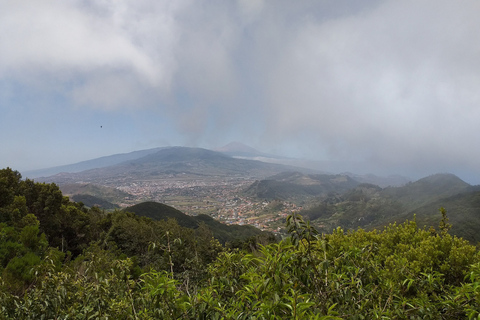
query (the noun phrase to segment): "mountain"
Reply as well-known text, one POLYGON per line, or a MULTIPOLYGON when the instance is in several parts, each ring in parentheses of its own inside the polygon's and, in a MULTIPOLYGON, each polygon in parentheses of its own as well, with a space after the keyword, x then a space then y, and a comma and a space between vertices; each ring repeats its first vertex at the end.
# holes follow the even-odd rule
POLYGON ((80 202, 84 204, 85 206, 90 207, 95 207, 93 206, 103 209, 116 209, 120 207, 117 205, 95 196, 84 194, 76 194, 71 197, 71 199, 75 202, 80 202))
POLYGON ((94 197, 105 201, 117 204, 122 203, 131 198, 132 198, 132 195, 126 192, 119 190, 115 188, 91 184, 80 183, 74 183, 70 184, 63 184, 59 185, 60 190, 62 191, 63 195, 68 196, 75 201, 82 201, 85 205, 90 206, 88 203, 94 198, 84 197, 87 196, 94 197), (87 204, 84 199, 90 199, 87 204), (76 200, 82 198, 83 196, 83 200, 76 200))
POLYGON ((73 164, 54 167, 50 168, 35 170, 26 171, 22 173, 23 176, 31 179, 41 177, 46 177, 54 175, 63 172, 74 173, 97 168, 102 168, 121 163, 126 161, 133 160, 143 157, 149 154, 157 152, 165 148, 160 147, 151 149, 136 151, 128 153, 117 154, 84 161, 73 164))
MULTIPOLYGON (((182 147, 159 147, 155 148, 111 155, 67 165, 43 169, 26 171, 22 172, 22 176, 27 178, 34 179, 41 181, 54 181, 64 183, 71 183, 80 179, 71 179, 71 173, 79 173, 85 171, 104 168, 135 161, 163 150, 172 149, 178 149, 182 147), (58 175, 55 180, 43 178, 58 175)), ((295 170, 308 173, 318 173, 331 174, 325 169, 329 167, 323 162, 311 162, 304 160, 282 157, 262 152, 239 142, 232 142, 224 146, 215 150, 214 151, 230 157, 248 160, 254 160, 286 166, 284 171, 289 170, 295 170)), ((383 187, 390 186, 397 186, 406 184, 409 180, 400 176, 392 176, 384 177, 372 175, 359 175, 348 172, 342 174, 347 175, 362 183, 372 183, 383 187)))
POLYGON ((438 209, 444 207, 452 225, 451 233, 464 238, 474 243, 480 241, 480 186, 472 186, 452 174, 436 174, 407 184, 401 187, 388 187, 383 189, 378 186, 370 184, 361 184, 339 196, 337 195, 324 199, 312 207, 302 211, 301 214, 311 221, 321 232, 329 232, 339 226, 345 229, 355 229, 359 227, 367 229, 382 228, 391 223, 401 223, 407 219, 411 220, 415 218, 419 227, 427 226, 437 228, 442 217, 438 209))
POLYGON ((447 211, 447 215, 452 226, 451 233, 469 240, 474 243, 480 243, 480 186, 471 186, 466 191, 454 195, 435 200, 410 211, 405 217, 411 220, 415 216, 417 223, 420 227, 424 226, 431 226, 437 228, 442 217, 439 208, 444 207, 447 211))
POLYGON ((406 185, 408 182, 412 182, 408 178, 398 175, 379 176, 372 174, 357 174, 349 172, 343 173, 344 174, 349 176, 360 183, 364 183, 377 185, 383 188, 388 187, 397 187, 406 185))
POLYGON ((251 147, 239 142, 232 142, 224 146, 214 150, 233 157, 246 158, 251 158, 255 159, 260 158, 268 158, 277 159, 282 157, 277 156, 261 152, 251 147))
POLYGON ((121 184, 139 181, 150 181, 169 178, 186 180, 190 179, 227 178, 246 178, 250 179, 261 178, 289 170, 298 170, 306 172, 312 172, 312 170, 298 168, 252 160, 234 158, 218 152, 200 148, 176 147, 169 147, 136 159, 105 167, 74 173, 62 173, 41 179, 46 182, 55 182, 60 184, 78 182, 117 186, 121 184))
POLYGON ((177 220, 178 224, 184 227, 191 228, 198 228, 198 221, 192 216, 187 215, 180 211, 170 206, 161 203, 153 202, 143 202, 136 205, 125 208, 123 211, 126 211, 134 213, 139 216, 144 216, 150 218, 154 220, 162 220, 173 219, 177 220))
MULTIPOLYGON (((312 169, 319 173, 328 174, 334 174, 331 172, 342 172, 334 167, 340 167, 338 161, 313 161, 283 157, 265 153, 239 142, 232 142, 224 146, 214 150, 233 157, 253 160, 257 160, 270 163, 274 163, 297 167, 312 169)), ((349 172, 340 173, 340 174, 349 176, 360 183, 368 183, 377 185, 381 187, 396 186, 402 186, 411 181, 410 179, 399 175, 379 176, 372 174, 357 174, 349 172)), ((344 166, 348 167, 349 163, 345 163, 344 166)))
MULTIPOLYGON (((79 162, 77 163, 36 170, 31 170, 22 172, 22 176, 32 179, 35 178, 52 176, 61 173, 76 173, 88 170, 107 167, 122 163, 128 161, 136 160, 151 154, 156 153, 161 150, 171 148, 169 147, 159 147, 148 149, 135 151, 127 153, 116 154, 88 160, 79 162)), ((261 152, 255 149, 238 142, 232 142, 217 150, 216 151, 232 157, 237 157, 254 158, 258 157, 275 158, 279 158, 279 157, 261 152)))
POLYGON ((442 173, 429 176, 418 180, 414 182, 407 183, 406 186, 386 188, 382 191, 382 195, 390 197, 400 202, 408 209, 413 209, 428 203, 445 197, 452 196, 465 191, 471 186, 453 174, 442 173))
POLYGON ((333 195, 326 198, 322 199, 315 205, 302 211, 300 214, 309 220, 311 220, 313 225, 321 232, 330 232, 336 228, 341 227, 345 229, 353 229, 360 228, 371 229, 377 227, 381 227, 395 221, 403 222, 406 219, 395 220, 405 212, 405 210, 401 203, 396 200, 381 195, 382 189, 378 186, 370 184, 361 184, 356 187, 340 195, 333 195))
POLYGON ((221 223, 207 215, 189 216, 174 208, 161 203, 151 202, 144 202, 124 209, 124 211, 132 212, 139 216, 144 216, 156 220, 166 220, 172 218, 176 220, 180 226, 194 229, 198 228, 200 224, 204 223, 211 231, 214 237, 223 243, 227 242, 242 241, 255 236, 273 236, 270 233, 262 231, 252 226, 246 225, 228 225, 221 223))
POLYGON ((246 195, 269 200, 279 199, 284 200, 302 200, 323 195, 325 196, 330 193, 342 193, 357 186, 359 183, 346 175, 309 174, 305 174, 298 172, 283 172, 263 180, 256 181, 245 190, 246 195))

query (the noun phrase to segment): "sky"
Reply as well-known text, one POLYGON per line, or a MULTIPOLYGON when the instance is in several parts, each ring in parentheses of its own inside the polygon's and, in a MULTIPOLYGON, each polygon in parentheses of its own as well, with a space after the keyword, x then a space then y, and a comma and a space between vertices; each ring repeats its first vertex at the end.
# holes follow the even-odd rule
POLYGON ((130 0, 0 0, 0 166, 22 171, 63 165, 113 154, 164 146, 188 146, 215 149, 236 140, 265 152, 338 165, 338 170, 380 174, 397 174, 417 178, 440 172, 450 172, 473 184, 480 184, 480 27, 479 0, 301 0, 297 1, 283 0, 130 0))

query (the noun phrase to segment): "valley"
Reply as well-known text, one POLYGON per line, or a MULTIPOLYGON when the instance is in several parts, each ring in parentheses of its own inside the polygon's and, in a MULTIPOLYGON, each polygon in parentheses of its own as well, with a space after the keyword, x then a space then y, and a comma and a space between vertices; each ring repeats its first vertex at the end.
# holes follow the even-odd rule
MULTIPOLYGON (((420 226, 437 227, 440 219, 439 208, 445 207, 453 224, 452 232, 473 242, 480 241, 478 236, 480 207, 477 200, 480 196, 478 187, 472 186, 452 174, 436 174, 402 185, 384 186, 390 178, 349 174, 325 174, 308 169, 245 159, 234 158, 227 154, 199 148, 172 147, 131 153, 128 160, 79 172, 62 172, 39 180, 58 184, 65 194, 89 206, 95 206, 108 210, 127 207, 147 201, 153 201, 171 206, 191 216, 205 214, 225 224, 234 225, 249 225, 281 236, 285 235, 285 218, 292 213, 301 213, 318 231, 327 233, 339 227, 346 229, 380 229, 389 224, 415 219, 420 226), (133 158, 132 154, 137 154, 139 158, 133 158)), ((125 159, 125 155, 121 156, 110 158, 125 159)), ((89 165, 95 165, 95 161, 90 161, 89 165)))
MULTIPOLYGON (((291 201, 268 200, 245 196, 243 191, 256 181, 241 179, 217 180, 212 179, 204 180, 188 180, 165 179, 160 181, 146 181, 127 183, 116 188, 104 186, 95 188, 91 195, 101 197, 99 190, 118 190, 122 192, 121 197, 110 199, 122 208, 147 201, 153 201, 171 206, 189 215, 207 214, 213 218, 226 224, 251 225, 263 230, 273 232, 277 234, 283 229, 284 221, 287 215, 302 209, 302 207, 291 201)), ((72 196, 77 192, 85 192, 85 187, 72 193, 72 184, 67 185, 60 185, 60 189, 67 195, 72 196)), ((94 205, 103 208, 98 200, 92 203, 83 202, 88 206, 94 205)), ((88 183, 82 186, 92 186, 88 183)))

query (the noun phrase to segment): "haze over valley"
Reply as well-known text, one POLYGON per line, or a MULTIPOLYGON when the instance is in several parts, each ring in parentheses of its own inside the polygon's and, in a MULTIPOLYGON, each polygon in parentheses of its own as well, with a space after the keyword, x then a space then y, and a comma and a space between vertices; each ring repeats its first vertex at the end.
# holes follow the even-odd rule
POLYGON ((400 176, 389 176, 363 175, 346 172, 342 173, 323 172, 307 168, 281 164, 278 162, 297 163, 296 159, 276 157, 236 142, 214 151, 200 148, 178 147, 164 147, 102 157, 75 164, 24 173, 27 178, 35 177, 36 181, 58 184, 64 194, 89 206, 96 206, 105 210, 119 209, 146 202, 162 203, 173 207, 191 216, 205 214, 226 224, 235 225, 249 225, 280 235, 285 234, 284 221, 289 214, 300 213, 320 231, 329 232, 339 226, 346 229, 367 228, 380 228, 390 223, 412 219, 414 213, 419 224, 433 227, 440 217, 440 206, 452 211, 450 215, 454 233, 472 241, 479 241, 476 230, 480 230, 478 216, 480 207, 475 199, 480 197, 480 187, 470 185, 453 174, 439 173, 415 180, 400 176), (57 173, 46 177, 39 177, 43 173, 57 173), (269 159, 273 162, 264 162, 259 159, 269 159), (464 203, 456 199, 465 199, 464 203))

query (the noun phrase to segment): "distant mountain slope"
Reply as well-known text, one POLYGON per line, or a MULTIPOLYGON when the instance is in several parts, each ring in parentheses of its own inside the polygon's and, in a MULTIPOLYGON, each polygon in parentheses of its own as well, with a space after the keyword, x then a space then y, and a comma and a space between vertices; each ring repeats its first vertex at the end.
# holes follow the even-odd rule
POLYGON ((126 211, 135 213, 136 215, 148 217, 154 220, 166 220, 172 218, 177 220, 178 224, 184 227, 195 229, 202 223, 205 223, 208 228, 212 231, 213 236, 223 243, 241 240, 245 240, 253 236, 257 236, 266 233, 252 226, 228 225, 223 224, 206 215, 190 216, 187 215, 178 210, 164 204, 153 202, 145 202, 123 209, 126 211))
POLYGON ((91 184, 79 184, 73 183, 71 184, 64 184, 58 185, 63 194, 72 198, 77 195, 87 195, 102 199, 109 202, 116 204, 123 203, 125 199, 131 198, 131 195, 123 191, 114 188, 102 186, 91 184))
POLYGON ((198 228, 198 222, 193 216, 189 216, 178 210, 170 206, 161 203, 153 202, 142 202, 142 203, 132 206, 125 208, 124 211, 132 212, 139 216, 144 216, 150 218, 154 220, 166 220, 171 218, 176 219, 179 224, 184 227, 191 228, 198 228))
POLYGON ((46 177, 54 175, 63 172, 74 173, 97 168, 101 168, 121 163, 123 162, 140 158, 152 153, 157 152, 165 148, 159 147, 161 148, 155 148, 144 150, 136 151, 128 153, 117 154, 84 161, 73 164, 60 166, 38 170, 34 170, 22 172, 23 176, 31 179, 41 177, 46 177))
POLYGON ((355 180, 361 183, 365 183, 377 185, 383 188, 388 187, 395 187, 404 186, 411 181, 407 178, 399 175, 379 176, 372 174, 365 174, 363 175, 348 172, 344 173, 341 173, 349 176, 355 180))
POLYGON ((120 207, 117 205, 100 198, 91 195, 85 194, 76 194, 71 197, 71 200, 83 203, 85 206, 90 207, 98 207, 102 209, 116 209, 120 207))
POLYGON ((451 196, 442 198, 431 202, 413 210, 408 213, 404 218, 412 219, 415 214, 417 223, 420 227, 425 226, 432 226, 438 229, 439 222, 442 217, 439 208, 444 207, 447 211, 447 215, 452 226, 451 233, 469 240, 475 243, 480 242, 480 186, 470 187, 467 191, 451 196))
POLYGON ((377 186, 369 184, 362 184, 340 196, 328 197, 316 205, 300 213, 307 218, 322 232, 329 232, 338 226, 347 229, 355 229, 359 227, 367 229, 380 228, 394 222, 401 223, 407 219, 412 220, 415 214, 418 227, 431 226, 437 229, 441 218, 439 208, 444 207, 453 226, 451 230, 452 234, 463 237, 474 243, 480 241, 480 186, 471 186, 452 174, 436 174, 408 184, 402 187, 391 187, 383 189, 377 186))
POLYGON ((309 198, 324 195, 331 193, 342 193, 357 186, 359 183, 348 176, 344 175, 310 174, 306 175, 299 172, 284 172, 262 180, 256 181, 245 190, 246 195, 269 200, 278 199, 309 198))
POLYGON ((239 142, 232 142, 222 147, 214 150, 215 151, 220 152, 233 157, 256 158, 262 157, 265 158, 272 158, 274 159, 283 158, 278 156, 261 152, 251 147, 246 145, 239 142))
MULTIPOLYGON (((300 168, 296 168, 278 164, 267 163, 258 161, 233 158, 222 153, 200 148, 172 147, 162 149, 156 152, 137 159, 126 161, 116 165, 69 174, 64 173, 43 179, 47 182, 68 183, 79 181, 112 185, 129 181, 141 181, 176 177, 181 179, 208 177, 232 177, 261 178, 288 170, 304 170, 300 168)), ((305 169, 306 173, 313 171, 305 169)))
POLYGON ((188 173, 202 176, 207 175, 219 176, 236 175, 247 175, 260 176, 274 172, 277 173, 289 169, 287 166, 262 162, 253 160, 237 159, 215 151, 199 148, 173 147, 161 151, 144 157, 133 162, 125 163, 124 167, 131 165, 139 167, 157 167, 165 172, 172 173, 188 173))
POLYGON ((399 187, 385 188, 382 192, 382 196, 389 196, 403 204, 408 209, 413 209, 433 201, 446 197, 455 195, 466 191, 471 186, 453 174, 435 174, 407 184, 405 186, 399 187))
POLYGON ((359 227, 369 229, 376 227, 380 227, 394 221, 405 221, 403 217, 397 220, 406 210, 401 203, 396 200, 381 195, 382 189, 376 185, 368 184, 360 184, 355 188, 348 191, 341 195, 334 195, 321 200, 318 204, 310 208, 304 210, 300 213, 311 221, 321 232, 330 232, 336 228, 341 227, 345 229, 355 229, 359 227))

